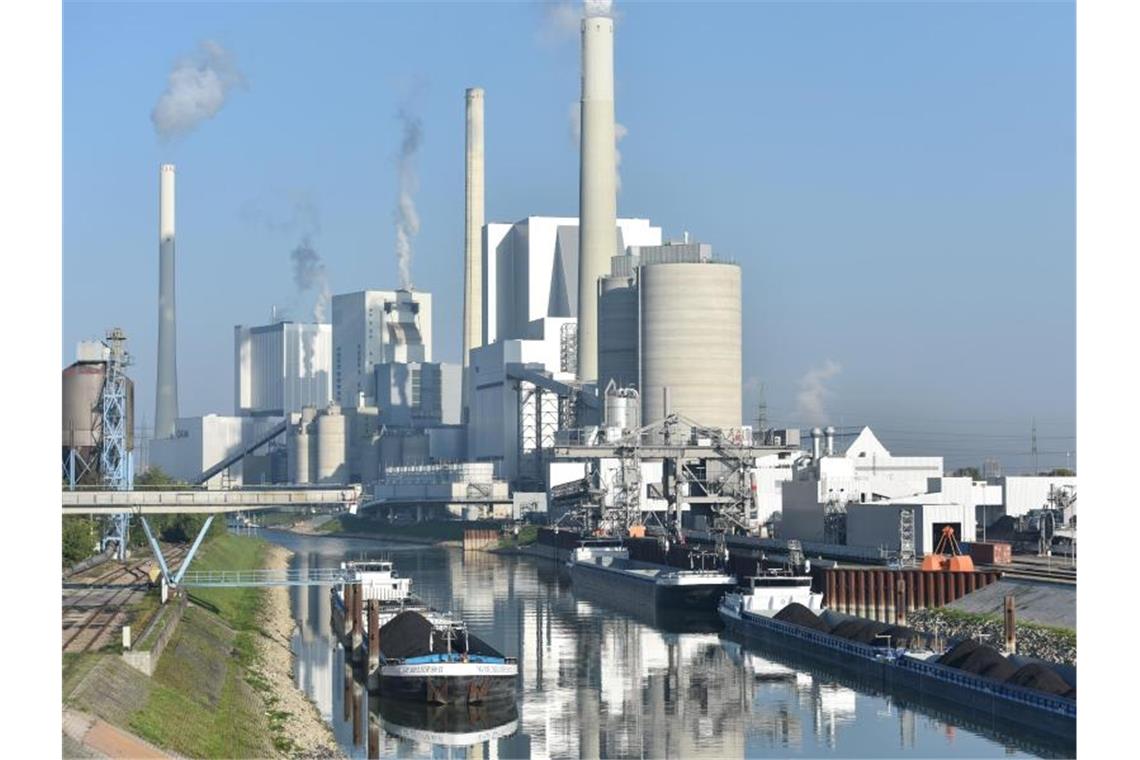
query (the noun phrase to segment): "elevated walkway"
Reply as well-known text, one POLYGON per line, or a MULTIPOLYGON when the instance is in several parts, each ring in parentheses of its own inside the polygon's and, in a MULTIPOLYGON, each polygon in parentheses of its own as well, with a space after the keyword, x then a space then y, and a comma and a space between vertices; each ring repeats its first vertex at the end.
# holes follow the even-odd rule
POLYGON ((130 513, 138 515, 161 514, 213 514, 280 507, 341 506, 354 511, 361 498, 363 488, 359 485, 344 486, 319 486, 299 488, 247 488, 223 490, 90 490, 62 491, 63 515, 89 515, 130 513))
POLYGON ((333 585, 344 579, 344 571, 339 568, 309 568, 300 570, 293 570, 189 571, 183 575, 180 586, 184 588, 226 588, 249 587, 297 587, 333 585))

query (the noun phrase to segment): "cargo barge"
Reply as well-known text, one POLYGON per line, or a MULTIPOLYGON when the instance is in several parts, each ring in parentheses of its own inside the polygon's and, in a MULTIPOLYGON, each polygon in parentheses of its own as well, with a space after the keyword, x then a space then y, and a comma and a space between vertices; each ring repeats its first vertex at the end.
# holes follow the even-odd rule
POLYGON ((720 597, 736 584, 736 578, 718 569, 693 568, 689 569, 631 560, 627 549, 615 541, 605 542, 583 541, 572 553, 567 564, 573 584, 590 592, 602 595, 636 595, 654 607, 714 610, 720 597))
POLYGON ((955 710, 990 723, 1015 724, 1021 730, 1075 747, 1076 731, 1076 700, 998 681, 934 662, 934 654, 860 643, 829 633, 777 619, 768 614, 749 611, 738 595, 728 595, 717 609, 730 634, 764 643, 765 649, 786 652, 798 658, 806 658, 852 674, 888 693, 903 692, 952 706, 955 710))
MULTIPOLYGON (((378 629, 378 685, 381 696, 439 705, 472 704, 514 701, 518 672, 517 658, 507 658, 485 642, 470 633, 463 622, 437 616, 430 619, 419 611, 407 610, 398 614, 378 629)), ((372 632, 365 631, 366 647, 372 632)))

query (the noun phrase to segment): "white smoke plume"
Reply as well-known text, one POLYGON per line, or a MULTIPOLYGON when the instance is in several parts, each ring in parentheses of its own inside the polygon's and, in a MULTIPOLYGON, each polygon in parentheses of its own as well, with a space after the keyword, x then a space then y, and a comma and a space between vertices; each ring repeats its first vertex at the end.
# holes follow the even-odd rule
POLYGON ((414 158, 422 141, 422 125, 420 119, 409 112, 406 106, 399 111, 398 116, 402 124, 402 136, 398 164, 398 175, 399 191, 397 207, 394 214, 396 230, 396 253, 401 285, 402 289, 412 289, 411 266, 414 251, 412 238, 420 232, 420 222, 413 197, 418 190, 418 177, 415 170, 414 158))
MULTIPOLYGON (((320 256, 312 244, 311 238, 307 233, 290 255, 293 269, 293 280, 300 294, 313 290, 318 291, 313 310, 313 323, 324 323, 327 319, 328 305, 331 297, 326 268, 320 256)), ((313 374, 313 359, 315 348, 314 344, 316 333, 312 330, 302 331, 303 341, 303 359, 305 375, 310 378, 313 374)))
POLYGON ((812 368, 801 378, 796 398, 798 415, 803 422, 812 425, 821 425, 827 422, 828 418, 825 406, 826 399, 833 395, 832 391, 827 387, 827 382, 841 372, 842 368, 838 362, 828 359, 821 366, 812 368))
POLYGON ((581 19, 588 17, 601 16, 617 18, 614 12, 612 0, 555 0, 542 3, 542 20, 539 30, 539 37, 542 41, 553 44, 577 38, 580 33, 581 19))
MULTIPOLYGON (((568 111, 568 118, 570 133, 570 142, 575 151, 580 150, 581 132, 581 106, 579 101, 572 102, 568 111)), ((620 193, 622 182, 620 170, 622 157, 619 148, 621 140, 627 136, 629 129, 624 125, 615 121, 615 188, 620 193)))
POLYGON ((152 110, 151 119, 158 136, 165 139, 184 135, 194 130, 200 123, 213 117, 221 110, 234 89, 245 85, 245 79, 237 68, 230 53, 218 43, 208 40, 201 42, 197 51, 178 60, 168 75, 167 87, 152 110))

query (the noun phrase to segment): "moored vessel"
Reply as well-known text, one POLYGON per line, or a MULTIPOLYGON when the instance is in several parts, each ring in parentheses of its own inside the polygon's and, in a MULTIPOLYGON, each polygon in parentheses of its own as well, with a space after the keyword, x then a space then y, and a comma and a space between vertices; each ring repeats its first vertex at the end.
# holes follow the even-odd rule
POLYGON ((519 665, 516 658, 506 657, 484 641, 469 632, 465 623, 437 614, 428 615, 416 610, 404 610, 378 628, 379 643, 378 683, 381 696, 437 704, 475 704, 514 700, 519 665))
POLYGON ((630 559, 628 550, 617 540, 601 541, 586 540, 574 549, 567 564, 573 584, 600 595, 623 595, 636 594, 638 599, 645 604, 654 606, 714 610, 719 598, 736 584, 736 578, 720 569, 709 553, 692 553, 689 569, 645 562, 630 559))

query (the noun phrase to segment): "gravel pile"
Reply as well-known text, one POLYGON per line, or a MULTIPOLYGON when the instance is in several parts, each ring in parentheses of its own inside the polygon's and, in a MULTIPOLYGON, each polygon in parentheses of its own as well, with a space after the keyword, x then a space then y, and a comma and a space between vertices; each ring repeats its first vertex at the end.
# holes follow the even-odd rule
POLYGON ((774 619, 814 629, 825 633, 830 632, 830 627, 822 620, 804 605, 797 603, 793 603, 788 605, 775 614, 774 619))
POLYGON ((1069 692, 1073 692, 1075 697, 1075 688, 1070 687, 1067 682, 1052 670, 1038 663, 1030 663, 1016 670, 1005 682, 1063 696, 1067 696, 1069 692))

